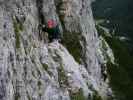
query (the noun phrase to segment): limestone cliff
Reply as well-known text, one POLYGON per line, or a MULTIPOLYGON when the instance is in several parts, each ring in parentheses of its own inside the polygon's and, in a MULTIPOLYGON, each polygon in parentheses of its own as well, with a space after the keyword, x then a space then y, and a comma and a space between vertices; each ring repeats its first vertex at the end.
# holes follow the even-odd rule
POLYGON ((101 65, 98 58, 97 50, 99 47, 99 40, 97 36, 97 31, 96 31, 89 0, 0 0, 0 100, 90 100, 103 99, 107 100, 107 96, 111 96, 111 91, 108 86, 108 82, 104 82, 102 73, 101 69, 101 65), (59 24, 60 29, 62 33, 62 43, 47 43, 47 37, 42 31, 42 29, 38 26, 46 23, 48 19, 52 19, 56 20, 59 24))

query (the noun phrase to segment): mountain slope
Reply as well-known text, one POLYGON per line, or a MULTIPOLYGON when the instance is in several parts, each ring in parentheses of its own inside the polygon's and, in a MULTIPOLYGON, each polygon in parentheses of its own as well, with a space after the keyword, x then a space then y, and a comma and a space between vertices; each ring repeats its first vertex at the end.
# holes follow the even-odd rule
POLYGON ((118 35, 123 35, 132 39, 133 39, 133 37, 132 32, 133 32, 132 28, 133 22, 132 24, 133 16, 132 12, 133 6, 132 8, 133 1, 131 0, 122 0, 124 1, 119 0, 115 1, 117 0, 97 0, 96 2, 92 3, 93 11, 94 11, 94 15, 96 19, 104 19, 108 22, 103 23, 103 25, 107 27, 112 31, 114 30, 117 36, 118 35))
POLYGON ((132 75, 133 77, 132 71, 133 61, 132 63, 133 56, 131 55, 130 54, 129 50, 126 43, 121 38, 114 35, 109 34, 111 33, 107 33, 108 31, 104 29, 107 29, 102 27, 98 25, 97 25, 97 29, 100 35, 100 37, 102 37, 108 44, 112 50, 114 55, 114 59, 115 63, 113 63, 110 59, 107 61, 107 65, 106 65, 108 72, 110 87, 111 85, 116 100, 124 100, 129 99, 127 100, 132 100, 133 87, 132 83, 133 85, 132 75))
POLYGON ((108 72, 110 79, 110 86, 111 86, 116 97, 116 99, 121 100, 132 100, 133 88, 132 86, 133 82, 132 77, 133 73, 132 69, 133 63, 133 57, 132 53, 133 49, 132 42, 133 44, 133 34, 132 36, 133 30, 132 31, 133 22, 133 12, 132 14, 133 5, 132 7, 133 1, 131 0, 116 0, 94 0, 96 1, 92 3, 94 17, 96 22, 96 26, 100 37, 101 35, 109 45, 114 53, 115 61, 117 64, 115 65, 109 62, 108 62, 107 66, 108 68, 108 72))

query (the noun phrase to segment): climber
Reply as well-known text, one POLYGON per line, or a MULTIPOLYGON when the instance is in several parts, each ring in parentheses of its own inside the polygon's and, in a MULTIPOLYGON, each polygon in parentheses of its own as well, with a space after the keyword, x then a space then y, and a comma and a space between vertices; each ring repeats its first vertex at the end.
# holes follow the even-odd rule
POLYGON ((44 24, 42 28, 43 31, 48 33, 48 37, 50 42, 56 42, 54 41, 58 42, 60 39, 60 31, 58 25, 54 20, 50 19, 51 20, 48 20, 46 27, 44 24))

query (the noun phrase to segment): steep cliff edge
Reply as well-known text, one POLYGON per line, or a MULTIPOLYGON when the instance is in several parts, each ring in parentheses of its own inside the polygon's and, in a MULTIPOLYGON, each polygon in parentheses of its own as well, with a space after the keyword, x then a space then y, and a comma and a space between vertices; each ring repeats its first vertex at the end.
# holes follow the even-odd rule
POLYGON ((97 52, 96 50, 99 48, 99 41, 93 20, 92 13, 89 0, 32 0, 28 0, 24 1, 20 0, 1 0, 0 3, 0 66, 0 100, 98 100, 103 99, 107 100, 107 96, 111 96, 111 91, 109 88, 107 83, 103 81, 103 77, 101 69, 101 65, 99 62, 97 52), (52 19, 56 20, 59 24, 60 29, 63 34, 62 45, 58 43, 52 43, 48 44, 45 40, 47 40, 44 34, 41 33, 41 29, 39 27, 40 24, 45 24, 48 19, 52 19))
POLYGON ((117 97, 114 97, 118 100, 132 100, 133 96, 133 69, 133 57, 132 53, 133 49, 133 27, 132 29, 133 23, 133 14, 131 13, 133 8, 132 3, 133 5, 133 1, 131 0, 122 0, 124 1, 118 0, 94 0, 96 1, 92 3, 92 7, 95 21, 96 21, 96 26, 100 37, 102 36, 104 39, 109 45, 114 53, 114 57, 116 62, 117 62, 117 65, 111 64, 109 61, 107 65, 108 73, 110 77, 110 86, 111 86, 115 96, 117 97))

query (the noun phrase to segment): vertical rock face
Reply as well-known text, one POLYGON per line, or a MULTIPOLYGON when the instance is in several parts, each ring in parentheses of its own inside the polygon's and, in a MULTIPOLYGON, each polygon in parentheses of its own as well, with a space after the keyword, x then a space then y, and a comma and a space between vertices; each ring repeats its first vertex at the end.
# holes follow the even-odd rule
POLYGON ((90 6, 90 1, 88 0, 32 0, 1 0, 0 3, 0 100, 93 100, 96 96, 93 95, 99 94, 102 96, 106 96, 107 90, 108 89, 106 85, 100 85, 104 83, 102 80, 101 68, 98 63, 96 51, 98 42, 97 32, 96 32, 90 6), (52 19, 56 20, 59 24, 60 29, 63 34, 63 45, 56 43, 51 43, 49 44, 45 43, 44 38, 39 27, 40 24, 45 24, 48 19, 52 19), (99 92, 101 88, 104 91, 99 92))

